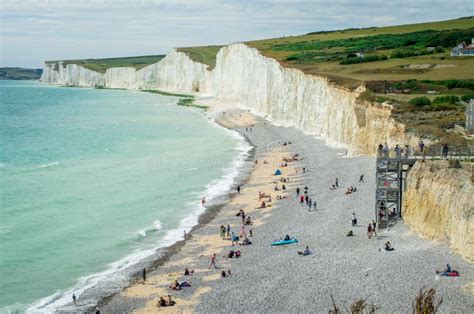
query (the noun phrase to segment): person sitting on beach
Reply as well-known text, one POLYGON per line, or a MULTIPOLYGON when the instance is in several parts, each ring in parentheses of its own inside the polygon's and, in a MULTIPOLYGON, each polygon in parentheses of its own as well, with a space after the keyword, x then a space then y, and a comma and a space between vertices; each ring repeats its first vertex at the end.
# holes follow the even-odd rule
POLYGON ((385 251, 394 251, 394 248, 392 248, 390 243, 388 240, 385 244, 385 251))
POLYGON ((248 245, 252 244, 252 243, 247 236, 246 236, 242 242, 241 246, 242 245, 248 245))
POLYGON ((277 183, 274 187, 274 191, 279 191, 278 185, 277 183))
POLYGON ((223 278, 227 277, 227 275, 225 271, 223 270, 221 273, 221 278, 223 278))
POLYGON ((242 255, 241 254, 240 250, 236 250, 235 253, 235 257, 238 258, 242 255))
POLYGON ((355 186, 353 189, 353 192, 356 192, 357 190, 357 188, 355 186))
POLYGON ((352 192, 350 188, 348 188, 345 194, 348 195, 346 194, 351 194, 352 192))
POLYGON ((284 183, 282 186, 282 190, 286 190, 286 187, 284 183))
POLYGON ((330 188, 330 190, 334 190, 337 189, 335 185, 333 184, 330 188))
POLYGON ((282 199, 281 195, 277 195, 276 200, 281 200, 282 199))
POLYGON ((184 273, 185 276, 189 276, 193 275, 194 271, 195 270, 191 269, 185 268, 184 273))
POLYGON ((298 251, 297 254, 305 256, 310 254, 309 247, 310 246, 306 246, 305 250, 303 251, 298 251))
POLYGON ((167 296, 168 300, 166 303, 166 306, 172 306, 176 304, 176 302, 172 300, 171 296, 169 295, 167 296))
POLYGON ((443 276, 450 276, 450 274, 452 271, 451 267, 448 263, 443 271, 436 271, 436 274, 441 274, 443 276))
POLYGON ((290 236, 288 234, 284 237, 284 241, 286 241, 290 240, 290 236))
POLYGON ((159 308, 160 307, 164 307, 168 305, 167 304, 163 297, 160 297, 160 299, 158 303, 159 308))
POLYGON ((235 254, 235 252, 236 251, 233 250, 229 251, 229 252, 227 256, 229 258, 233 258, 235 254))
POLYGON ((251 225, 252 224, 250 216, 247 216, 247 218, 245 224, 247 225, 251 225))
POLYGON ((266 204, 265 201, 262 201, 261 205, 260 206, 260 207, 255 208, 258 209, 266 208, 266 204))

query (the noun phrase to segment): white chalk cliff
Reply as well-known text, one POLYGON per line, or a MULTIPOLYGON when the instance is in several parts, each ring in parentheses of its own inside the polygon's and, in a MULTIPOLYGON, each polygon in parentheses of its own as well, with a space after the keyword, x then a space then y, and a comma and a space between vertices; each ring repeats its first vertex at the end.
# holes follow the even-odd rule
POLYGON ((413 144, 417 140, 405 132, 404 125, 393 120, 389 106, 384 106, 358 101, 357 96, 366 89, 361 85, 355 92, 330 83, 326 78, 308 75, 298 70, 282 67, 276 60, 262 56, 257 50, 244 44, 232 44, 221 49, 217 55, 215 68, 211 71, 208 66, 191 60, 186 54, 175 50, 158 62, 138 70, 129 67, 108 69, 105 74, 92 71, 78 65, 68 64, 65 68, 61 63, 56 66, 51 64, 45 65, 41 80, 49 83, 72 86, 138 89, 160 89, 180 93, 197 92, 215 96, 219 100, 237 104, 267 117, 275 123, 280 125, 293 126, 324 138, 330 142, 342 144, 356 152, 374 154, 374 146, 387 141, 389 145, 400 144, 413 144))

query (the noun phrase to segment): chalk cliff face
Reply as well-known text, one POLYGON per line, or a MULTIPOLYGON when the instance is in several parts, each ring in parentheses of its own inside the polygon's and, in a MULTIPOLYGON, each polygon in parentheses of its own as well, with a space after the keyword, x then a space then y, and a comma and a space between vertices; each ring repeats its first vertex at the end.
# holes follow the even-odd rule
POLYGON ((57 64, 53 63, 44 65, 44 70, 40 80, 49 83, 68 86, 85 87, 105 87, 104 74, 96 72, 75 64, 69 64, 64 68, 62 61, 57 64))
POLYGON ((390 118, 390 107, 360 102, 356 99, 365 88, 361 86, 354 92, 332 84, 325 78, 307 75, 299 70, 284 68, 276 60, 264 57, 258 51, 243 44, 234 44, 222 48, 217 55, 215 68, 210 72, 206 65, 192 61, 185 53, 173 51, 160 61, 137 71, 132 68, 109 68, 104 75, 70 63, 65 68, 60 65, 58 71, 52 66, 46 65, 42 77, 43 81, 58 84, 76 86, 141 89, 160 89, 176 92, 197 92, 214 96, 220 100, 237 104, 267 117, 278 125, 293 126, 324 138, 330 143, 340 144, 357 153, 374 154, 376 145, 386 142, 390 145, 401 144, 414 144, 416 139, 405 133, 404 126, 390 118))
POLYGON ((408 172, 406 191, 404 197, 404 220, 408 226, 422 237, 435 240, 447 241, 453 250, 468 261, 474 264, 474 187, 471 180, 471 172, 470 168, 458 169, 450 168, 447 162, 443 161, 425 163, 417 162, 413 168, 408 172))

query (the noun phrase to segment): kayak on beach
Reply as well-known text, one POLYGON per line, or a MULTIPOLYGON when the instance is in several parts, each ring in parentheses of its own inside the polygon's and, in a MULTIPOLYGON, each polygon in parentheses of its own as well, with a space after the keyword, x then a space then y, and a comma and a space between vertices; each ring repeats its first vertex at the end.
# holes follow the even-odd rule
POLYGON ((296 239, 291 239, 287 240, 283 240, 275 241, 272 243, 272 246, 287 245, 287 244, 298 243, 298 240, 296 239))

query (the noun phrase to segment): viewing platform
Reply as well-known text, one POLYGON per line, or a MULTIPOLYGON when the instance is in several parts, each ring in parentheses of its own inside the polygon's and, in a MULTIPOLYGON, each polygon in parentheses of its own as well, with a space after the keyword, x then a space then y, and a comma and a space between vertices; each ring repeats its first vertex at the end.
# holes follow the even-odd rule
POLYGON ((448 147, 448 146, 429 148, 422 146, 416 149, 408 146, 391 148, 381 146, 377 149, 376 170, 375 216, 377 223, 378 229, 384 229, 388 227, 390 222, 402 218, 402 208, 403 194, 407 173, 412 166, 418 161, 433 160, 449 160, 468 161, 474 158, 474 148, 465 146, 459 147, 448 147))

